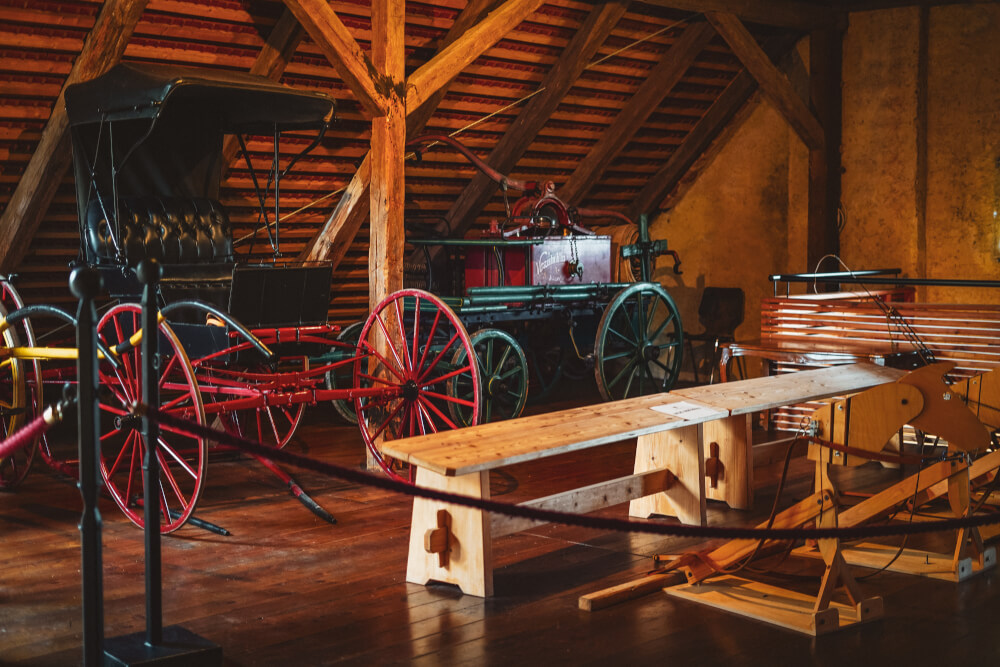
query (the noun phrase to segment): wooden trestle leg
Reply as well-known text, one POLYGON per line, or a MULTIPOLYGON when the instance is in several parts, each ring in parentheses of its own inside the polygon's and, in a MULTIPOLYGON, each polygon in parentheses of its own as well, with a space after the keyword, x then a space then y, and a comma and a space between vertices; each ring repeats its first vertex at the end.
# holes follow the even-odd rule
MULTIPOLYGON (((410 583, 424 584, 433 581, 455 584, 466 594, 489 598, 493 593, 493 576, 491 538, 489 518, 485 512, 472 508, 445 504, 421 498, 414 498, 406 579, 410 583), (447 511, 446 517, 440 514, 447 511)), ((490 497, 489 472, 485 471, 452 477, 442 475, 423 468, 417 468, 416 485, 468 496, 486 499, 490 497)))

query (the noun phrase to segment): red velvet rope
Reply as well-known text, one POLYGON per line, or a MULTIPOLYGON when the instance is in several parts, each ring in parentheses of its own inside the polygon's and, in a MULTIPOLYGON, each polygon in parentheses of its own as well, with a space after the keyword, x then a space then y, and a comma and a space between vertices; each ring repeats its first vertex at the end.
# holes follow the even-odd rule
POLYGON ((793 540, 834 538, 855 539, 937 532, 1000 523, 1000 514, 984 515, 896 525, 873 525, 842 528, 813 528, 771 529, 668 524, 637 521, 567 513, 466 496, 418 486, 334 464, 327 463, 257 443, 186 420, 143 404, 135 407, 134 412, 184 433, 226 444, 267 459, 288 464, 351 482, 422 498, 459 505, 510 516, 603 530, 698 538, 793 540))
POLYGON ((43 416, 38 416, 28 424, 14 433, 0 444, 0 459, 8 457, 20 449, 34 442, 36 438, 40 436, 47 431, 50 425, 43 416))

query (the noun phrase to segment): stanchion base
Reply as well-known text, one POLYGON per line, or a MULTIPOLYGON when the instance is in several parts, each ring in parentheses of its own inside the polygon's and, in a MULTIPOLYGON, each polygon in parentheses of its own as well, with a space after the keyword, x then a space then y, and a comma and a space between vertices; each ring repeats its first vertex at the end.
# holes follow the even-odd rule
POLYGON ((105 656, 104 665, 125 667, 141 665, 159 666, 180 665, 195 667, 220 667, 223 663, 222 648, 180 626, 173 625, 162 629, 162 644, 155 646, 146 645, 146 631, 104 640, 105 656))

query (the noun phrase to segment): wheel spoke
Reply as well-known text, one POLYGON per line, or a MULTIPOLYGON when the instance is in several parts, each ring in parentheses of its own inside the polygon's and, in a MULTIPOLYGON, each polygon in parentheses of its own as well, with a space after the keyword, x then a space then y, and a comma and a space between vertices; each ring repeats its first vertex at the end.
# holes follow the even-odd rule
MULTIPOLYGON (((380 313, 376 313, 375 319, 383 335, 387 347, 392 354, 393 359, 395 360, 398 368, 402 370, 406 370, 406 367, 401 360, 397 351, 387 330, 387 327, 382 318, 380 313)), ((372 352, 378 356, 377 352, 372 347, 372 352)))
MULTIPOLYGON (((394 367, 393 367, 385 357, 377 352, 370 344, 367 340, 359 341, 359 348, 363 346, 365 349, 365 354, 369 354, 375 357, 383 365, 380 367, 384 368, 394 375, 401 382, 405 381, 404 376, 394 367)), ((355 360, 359 363, 362 359, 355 360)))
MULTIPOLYGON (((432 433, 437 433, 438 431, 433 419, 427 411, 419 397, 417 403, 423 422, 424 420, 432 433)), ((422 432, 426 434, 426 430, 422 429, 422 432)))
MULTIPOLYGON (((444 356, 454 343, 454 342, 460 338, 460 334, 457 330, 439 352, 431 363, 418 377, 417 384, 429 384, 424 380, 430 372, 440 363, 444 356)), ((428 348, 430 345, 431 341, 428 341, 428 348)))
POLYGON ((444 375, 437 377, 433 379, 420 382, 419 384, 428 386, 440 383, 452 378, 471 371, 472 365, 467 363, 466 365, 450 371, 444 375))
POLYGON ((607 385, 609 388, 613 387, 619 383, 626 373, 630 373, 632 368, 636 363, 634 358, 629 360, 629 361, 607 385))
POLYGON ((401 300, 394 301, 394 309, 396 313, 396 318, 400 345, 402 349, 405 364, 404 368, 408 371, 412 371, 412 362, 409 353, 409 349, 406 343, 405 330, 404 332, 403 309, 401 306, 401 300))
MULTIPOLYGON (((182 506, 187 506, 187 500, 173 472, 163 454, 162 450, 158 450, 157 457, 160 464, 161 477, 166 479, 176 498, 180 501, 182 506)), ((169 509, 166 495, 161 480, 160 485, 163 508, 167 516, 169 516, 169 509)))
POLYGON ((198 474, 183 457, 177 452, 175 448, 161 438, 158 438, 158 450, 160 457, 165 453, 169 455, 190 477, 195 478, 198 474))
MULTIPOLYGON (((439 409, 431 402, 427 400, 424 396, 419 396, 418 401, 427 408, 428 408, 440 418, 449 429, 455 429, 460 428, 451 420, 439 409)), ((432 420, 431 422, 432 428, 434 428, 432 420)))
POLYGON ((427 356, 431 348, 431 344, 437 331, 442 313, 439 309, 435 314, 435 318, 428 334, 427 343, 424 347, 420 360, 415 369, 418 373, 418 375, 422 375, 427 356))
POLYGON ((607 362, 608 361, 613 361, 622 358, 634 356, 636 350, 632 349, 633 350, 628 350, 614 354, 604 355, 603 359, 607 362))
POLYGON ((621 333, 616 329, 612 326, 608 326, 608 333, 616 336, 621 339, 625 343, 633 347, 636 345, 637 339, 635 338, 629 338, 625 335, 621 333))

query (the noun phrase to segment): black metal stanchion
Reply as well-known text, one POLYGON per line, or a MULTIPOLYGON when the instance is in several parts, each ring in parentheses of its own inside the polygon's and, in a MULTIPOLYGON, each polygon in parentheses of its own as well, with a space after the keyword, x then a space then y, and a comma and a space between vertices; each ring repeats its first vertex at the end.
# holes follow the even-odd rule
POLYGON ((81 562, 83 629, 83 664, 89 667, 103 664, 103 597, 101 517, 97 503, 101 483, 97 389, 98 381, 96 338, 96 323, 97 317, 94 300, 101 288, 100 274, 91 269, 81 268, 73 271, 70 280, 71 291, 79 299, 77 337, 79 484, 84 509, 79 525, 81 536, 81 562))
MULTIPOLYGON (((146 631, 107 640, 105 652, 108 665, 177 665, 214 667, 222 664, 222 649, 178 625, 162 628, 161 544, 160 537, 160 470, 158 449, 159 425, 145 416, 142 427, 146 448, 143 462, 146 612, 146 631)), ((142 401, 148 405, 159 406, 159 371, 160 367, 157 299, 157 288, 162 272, 156 260, 145 260, 137 267, 138 278, 143 285, 142 336, 141 348, 142 364, 142 401)))
MULTIPOLYGON (((147 416, 142 419, 146 447, 143 465, 144 495, 145 576, 146 586, 146 645, 159 646, 163 642, 162 623, 162 604, 159 482, 160 470, 158 456, 159 425, 147 416)), ((139 267, 139 280, 144 285, 143 292, 142 329, 144 333, 141 344, 143 362, 142 399, 146 405, 159 406, 158 372, 160 368, 156 292, 160 277, 161 269, 155 261, 145 261, 139 267)))

